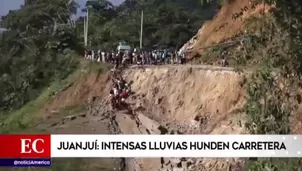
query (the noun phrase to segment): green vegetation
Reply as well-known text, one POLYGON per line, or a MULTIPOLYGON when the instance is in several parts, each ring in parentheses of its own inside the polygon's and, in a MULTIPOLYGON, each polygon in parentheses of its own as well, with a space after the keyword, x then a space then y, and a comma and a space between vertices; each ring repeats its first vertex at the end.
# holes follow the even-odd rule
MULTIPOLYGON (((58 93, 68 87, 79 77, 82 73, 78 70, 72 74, 65 79, 63 80, 58 80, 52 83, 49 87, 45 88, 39 96, 35 99, 29 102, 19 109, 2 116, 0 119, 2 126, 0 130, 0 133, 7 133, 24 131, 24 129, 29 129, 35 127, 39 122, 42 118, 40 117, 44 116, 39 113, 42 109, 46 103, 53 99, 56 95, 58 93)), ((81 105, 76 108, 72 109, 77 111, 81 109, 81 105)), ((68 112, 68 109, 61 109, 67 112, 68 112)))
POLYGON ((248 116, 248 121, 246 126, 252 134, 289 134, 289 118, 291 109, 290 106, 286 106, 289 99, 286 98, 286 96, 282 96, 286 93, 276 86, 280 80, 277 79, 275 75, 272 74, 273 71, 269 67, 265 67, 260 69, 259 71, 252 75, 251 79, 250 79, 247 92, 248 92, 246 107, 246 112, 248 116))
MULTIPOLYGON (((215 11, 219 6, 218 1, 214 0, 207 5, 202 6, 201 1, 189 0, 191 1, 175 0, 126 0, 119 7, 114 7, 112 4, 105 0, 98 0, 94 1, 86 2, 89 9, 89 41, 91 47, 102 45, 103 48, 111 49, 115 49, 118 42, 122 40, 128 41, 132 46, 139 46, 139 40, 141 16, 141 11, 144 11, 144 25, 143 44, 145 48, 151 48, 154 46, 164 46, 180 48, 185 43, 193 36, 206 20, 210 19, 215 15, 215 11)), ((78 31, 81 32, 82 28, 83 18, 79 18, 78 23, 80 26, 78 31)))
MULTIPOLYGON (((272 0, 267 3, 275 3, 276 7, 273 11, 273 15, 269 19, 265 17, 260 21, 257 21, 259 30, 256 31, 251 40, 253 46, 248 48, 254 52, 253 54, 257 57, 259 68, 250 78, 247 91, 248 96, 245 109, 248 121, 245 125, 252 134, 287 134, 291 132, 290 128, 289 117, 295 110, 299 102, 297 98, 298 94, 297 89, 299 88, 301 72, 301 58, 302 52, 300 46, 302 42, 300 38, 301 34, 299 30, 302 28, 301 9, 296 7, 302 7, 301 1, 294 1, 272 0)), ((264 170, 281 171, 287 170, 292 171, 302 170, 301 159, 280 159, 276 158, 272 159, 266 158, 250 160, 247 169, 251 171, 260 171, 264 170)))
POLYGON ((76 58, 81 50, 74 27, 70 22, 71 14, 75 13, 76 8, 76 4, 71 3, 67 0, 56 0, 52 1, 44 0, 37 0, 33 1, 28 1, 21 9, 14 11, 10 11, 8 15, 2 17, 1 26, 8 30, 1 33, 0 49, 2 53, 0 55, 0 109, 1 113, 7 113, 7 111, 18 109, 28 102, 37 98, 46 86, 47 87, 53 82, 66 78, 77 66, 79 60, 76 58))
MULTIPOLYGON (((100 64, 88 61, 83 61, 80 67, 69 75, 69 76, 62 80, 57 80, 52 82, 49 87, 44 88, 36 99, 32 100, 27 103, 22 107, 20 109, 16 109, 11 111, 7 111, 7 114, 0 116, 0 133, 6 133, 19 132, 32 131, 36 132, 41 130, 36 129, 36 127, 40 122, 43 116, 40 112, 45 106, 49 102, 59 93, 64 90, 73 85, 74 82, 79 78, 87 75, 91 73, 102 73, 108 70, 109 66, 105 64, 100 64)), ((79 114, 85 111, 86 106, 82 105, 75 105, 67 106, 58 110, 59 113, 63 115, 79 114)))

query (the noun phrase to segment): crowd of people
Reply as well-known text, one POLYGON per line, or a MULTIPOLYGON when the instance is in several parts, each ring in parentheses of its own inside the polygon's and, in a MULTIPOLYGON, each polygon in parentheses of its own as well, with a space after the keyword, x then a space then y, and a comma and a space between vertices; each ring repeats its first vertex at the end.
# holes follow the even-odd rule
POLYGON ((184 54, 180 54, 175 51, 164 50, 142 51, 138 52, 135 48, 134 50, 116 51, 118 52, 110 51, 112 52, 107 52, 99 50, 98 51, 94 50, 86 50, 85 53, 85 58, 91 60, 102 62, 115 64, 118 68, 121 65, 131 64, 144 65, 149 65, 170 64, 185 64, 186 60, 184 54))
MULTIPOLYGON (((99 62, 110 63, 115 64, 115 69, 119 69, 123 66, 134 64, 139 65, 149 65, 172 64, 185 64, 185 59, 184 55, 180 55, 175 51, 164 50, 142 51, 138 52, 135 48, 133 51, 130 50, 113 52, 115 51, 107 52, 99 50, 85 50, 85 59, 91 60, 99 62)), ((121 76, 117 76, 112 78, 112 84, 110 90, 109 95, 106 101, 110 104, 113 110, 118 109, 122 107, 127 107, 126 99, 131 95, 131 83, 127 83, 121 76)))
MULTIPOLYGON (((110 63, 115 65, 114 71, 115 71, 128 65, 134 64, 139 65, 150 65, 173 64, 186 64, 186 59, 184 54, 180 54, 176 51, 163 50, 143 51, 138 52, 135 48, 133 51, 130 50, 113 52, 115 51, 107 52, 99 50, 85 50, 85 59, 91 60, 99 62, 110 63)), ((111 103, 112 109, 118 109, 123 106, 128 106, 126 100, 131 94, 131 83, 127 83, 121 76, 119 76, 112 79, 113 84, 112 84, 107 102, 111 103)), ((228 66, 228 62, 227 62, 225 57, 223 57, 221 63, 223 68, 224 67, 228 66)))

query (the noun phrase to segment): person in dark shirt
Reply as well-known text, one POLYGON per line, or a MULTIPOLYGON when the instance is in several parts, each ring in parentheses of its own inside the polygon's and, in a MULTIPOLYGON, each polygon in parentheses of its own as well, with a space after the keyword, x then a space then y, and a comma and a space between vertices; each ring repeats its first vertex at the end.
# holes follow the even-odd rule
POLYGON ((118 55, 119 63, 120 64, 121 64, 123 59, 124 54, 121 50, 118 55))
POLYGON ((184 52, 181 56, 181 64, 186 64, 186 60, 184 52))
POLYGON ((121 53, 117 53, 115 59, 115 65, 116 63, 115 68, 117 69, 118 68, 120 63, 120 58, 119 60, 120 56, 119 54, 121 53))
POLYGON ((90 59, 91 61, 92 57, 92 51, 90 49, 88 52, 88 59, 90 59))
POLYGON ((133 64, 133 51, 131 50, 129 50, 127 56, 128 54, 129 59, 129 63, 132 64, 133 64))

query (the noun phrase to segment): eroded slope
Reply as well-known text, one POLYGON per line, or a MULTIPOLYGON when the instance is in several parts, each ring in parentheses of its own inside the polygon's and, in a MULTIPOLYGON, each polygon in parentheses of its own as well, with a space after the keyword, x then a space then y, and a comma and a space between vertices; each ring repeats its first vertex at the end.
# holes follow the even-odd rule
MULTIPOLYGON (((130 110, 110 111, 108 104, 104 104, 104 98, 108 95, 111 82, 110 80, 111 74, 91 74, 80 78, 72 85, 57 96, 52 103, 48 104, 44 114, 51 115, 43 127, 55 133, 89 133, 96 134, 109 133, 113 134, 117 133, 122 134, 163 134, 195 134, 199 133, 210 134, 232 134, 245 133, 244 124, 244 118, 240 110, 244 106, 245 84, 245 75, 236 73, 229 68, 224 68, 209 66, 190 66, 167 66, 133 67, 125 70, 123 74, 127 81, 133 81, 132 90, 136 93, 128 99, 130 110), (90 110, 77 116, 71 115, 58 120, 61 115, 53 113, 58 108, 85 103, 88 99, 94 99, 94 101, 89 100, 90 110)), ((188 166, 188 170, 226 170, 231 168, 231 170, 237 170, 241 168, 243 161, 232 159, 184 159, 185 166, 179 163, 181 159, 159 158, 140 158, 130 159, 120 160, 127 165, 124 168, 121 163, 119 167, 130 171, 165 170, 181 169, 188 166)))
MULTIPOLYGON (((244 96, 244 90, 243 88, 245 77, 232 71, 219 71, 207 70, 199 68, 185 67, 169 67, 156 67, 137 69, 130 69, 125 72, 125 77, 134 82, 132 87, 135 92, 141 96, 141 100, 138 100, 147 110, 154 118, 162 122, 172 122, 172 121, 183 124, 189 123, 197 116, 207 116, 212 126, 221 120, 225 120, 233 111, 242 107, 244 96)), ((204 133, 210 133, 212 129, 208 128, 204 133)))
MULTIPOLYGON (((238 134, 245 133, 244 122, 244 116, 239 111, 244 106, 245 82, 245 78, 244 74, 238 74, 230 69, 226 69, 201 66, 152 66, 154 67, 135 68, 129 69, 125 71, 124 76, 127 81, 133 81, 132 88, 136 93, 131 101, 133 108, 141 108, 137 113, 142 113, 146 116, 152 119, 163 126, 168 130, 168 134, 172 133, 187 134, 238 134)), ((201 169, 210 170, 225 170, 231 168, 236 171, 241 165, 243 161, 219 159, 194 159, 195 164, 190 166, 190 170, 197 170, 201 169)), ((170 163, 166 168, 164 163, 169 163, 170 159, 163 159, 162 162, 158 159, 140 159, 135 161, 137 161, 143 170, 150 169, 150 164, 156 171, 160 166, 164 169, 171 168, 170 163)), ((120 122, 122 126, 126 122, 120 122)), ((131 131, 127 133, 136 133, 131 131)))
POLYGON ((183 50, 188 52, 190 58, 197 56, 199 56, 204 52, 204 48, 212 46, 228 40, 241 34, 245 31, 245 27, 246 22, 251 16, 260 17, 265 13, 269 12, 271 6, 263 4, 254 5, 251 0, 224 0, 224 3, 221 9, 214 19, 205 23, 203 26, 193 38, 188 43, 184 45, 183 50))

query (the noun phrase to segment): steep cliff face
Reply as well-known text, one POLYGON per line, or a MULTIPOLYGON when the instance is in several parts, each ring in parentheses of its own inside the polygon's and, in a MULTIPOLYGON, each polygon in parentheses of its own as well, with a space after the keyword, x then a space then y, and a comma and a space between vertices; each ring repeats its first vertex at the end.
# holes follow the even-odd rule
POLYGON ((225 0, 223 5, 221 9, 218 13, 213 20, 206 22, 203 26, 194 37, 185 44, 181 50, 188 53, 188 58, 199 56, 204 52, 204 48, 223 42, 227 41, 229 39, 241 34, 245 31, 244 28, 245 22, 249 17, 254 16, 260 16, 264 13, 269 12, 270 6, 263 4, 253 5, 250 0, 225 0))
POLYGON ((193 67, 155 67, 140 69, 131 69, 126 71, 125 76, 128 80, 133 80, 133 89, 139 96, 140 100, 138 100, 146 110, 145 112, 154 119, 160 122, 176 122, 181 125, 189 125, 197 116, 209 118, 208 122, 212 125, 201 131, 204 133, 211 133, 216 126, 212 127, 213 125, 222 124, 219 122, 233 117, 232 113, 233 111, 242 107, 244 100, 244 95, 245 91, 243 87, 245 79, 243 74, 239 74, 229 70, 215 70, 215 68, 208 68, 197 66, 193 67))
MULTIPOLYGON (((210 66, 197 66, 157 66, 142 68, 138 68, 127 69, 124 74, 127 81, 133 81, 132 88, 135 93, 134 97, 130 102, 136 106, 140 106, 141 110, 138 111, 138 119, 144 128, 149 128, 157 124, 163 126, 168 132, 168 134, 177 132, 181 134, 244 134, 245 130, 244 126, 245 118, 243 114, 238 112, 243 107, 245 100, 245 74, 239 74, 228 68, 222 68, 210 66)), ((202 169, 211 170, 226 170, 230 168, 238 167, 243 161, 233 159, 229 160, 221 159, 192 159, 199 161, 192 165, 191 170, 198 170, 202 169)), ((120 115, 118 121, 120 127, 124 134, 135 134, 144 133, 144 131, 136 131, 137 125, 134 121, 128 120, 126 115, 120 115)), ((137 159, 136 163, 141 166, 142 170, 158 170, 161 166, 161 159, 137 159)), ((168 163, 169 159, 164 158, 164 163, 168 163)))

